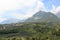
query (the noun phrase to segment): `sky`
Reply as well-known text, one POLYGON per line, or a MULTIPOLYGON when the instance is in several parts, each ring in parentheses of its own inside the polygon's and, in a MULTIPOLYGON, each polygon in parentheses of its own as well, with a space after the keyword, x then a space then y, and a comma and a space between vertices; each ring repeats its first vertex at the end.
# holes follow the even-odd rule
POLYGON ((27 18, 32 16, 33 15, 37 12, 41 10, 45 11, 49 12, 47 11, 54 13, 55 14, 60 11, 60 0, 0 0, 0 22, 1 22, 8 19, 13 18, 22 19, 20 20, 24 19, 28 19, 27 18))

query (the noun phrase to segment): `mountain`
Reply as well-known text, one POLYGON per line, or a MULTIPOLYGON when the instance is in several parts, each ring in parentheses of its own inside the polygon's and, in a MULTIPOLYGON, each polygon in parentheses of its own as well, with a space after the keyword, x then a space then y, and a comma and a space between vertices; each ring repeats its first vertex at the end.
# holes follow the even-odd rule
POLYGON ((4 21, 0 23, 1 24, 5 24, 16 23, 23 22, 25 20, 16 19, 13 18, 5 20, 4 21))
MULTIPOLYGON (((27 22, 56 22, 60 21, 60 19, 56 16, 58 16, 60 17, 59 15, 55 16, 57 15, 55 15, 52 13, 50 12, 40 11, 36 13, 31 17, 25 20, 22 20, 13 18, 5 20, 2 22, 0 24, 7 24, 14 23, 27 22)), ((60 14, 60 13, 59 12, 59 14, 60 14)))
POLYGON ((60 12, 58 12, 56 13, 57 17, 59 17, 60 19, 60 12))
POLYGON ((25 22, 47 22, 45 21, 51 22, 55 22, 59 21, 59 18, 57 16, 50 12, 38 11, 40 12, 38 12, 31 17, 26 20, 25 22))

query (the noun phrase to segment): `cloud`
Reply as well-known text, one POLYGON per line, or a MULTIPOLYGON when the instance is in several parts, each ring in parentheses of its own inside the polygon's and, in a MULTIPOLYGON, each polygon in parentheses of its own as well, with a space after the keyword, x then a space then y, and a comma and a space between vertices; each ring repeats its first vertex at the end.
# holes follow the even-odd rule
POLYGON ((23 14, 20 14, 15 13, 11 14, 11 17, 14 18, 19 19, 23 19, 24 18, 25 19, 23 14))
POLYGON ((25 12, 26 14, 17 13, 19 14, 15 13, 14 13, 11 15, 19 19, 25 19, 32 16, 32 15, 41 10, 44 8, 44 4, 40 1, 38 0, 35 4, 35 8, 31 8, 26 11, 28 12, 25 12))
POLYGON ((54 5, 52 5, 52 9, 51 12, 55 14, 57 14, 60 10, 60 6, 57 6, 57 7, 54 5))
POLYGON ((30 7, 33 6, 33 5, 36 0, 0 0, 0 15, 1 15, 6 11, 11 10, 15 10, 24 8, 26 5, 26 7, 30 7))
POLYGON ((0 22, 2 22, 3 21, 7 19, 5 18, 0 18, 0 22))
POLYGON ((0 0, 0 17, 1 21, 11 17, 12 19, 12 17, 15 18, 21 19, 25 19, 32 16, 34 14, 38 11, 44 9, 44 3, 40 0, 0 0), (10 12, 9 13, 9 11, 10 11, 10 12))
POLYGON ((59 6, 57 7, 56 7, 54 11, 56 12, 56 13, 60 11, 60 6, 59 6))
POLYGON ((30 10, 26 13, 26 16, 30 17, 37 12, 43 9, 44 8, 44 4, 40 1, 37 1, 37 4, 35 8, 30 10))

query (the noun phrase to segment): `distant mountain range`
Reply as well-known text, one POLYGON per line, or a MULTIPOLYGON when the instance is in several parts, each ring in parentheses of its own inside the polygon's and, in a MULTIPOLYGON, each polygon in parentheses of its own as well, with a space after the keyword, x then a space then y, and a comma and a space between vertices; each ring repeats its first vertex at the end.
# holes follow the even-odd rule
POLYGON ((2 22, 0 23, 3 24, 7 24, 14 23, 27 22, 47 22, 45 21, 50 22, 56 22, 60 21, 60 12, 55 15, 52 13, 50 12, 40 11, 36 13, 31 17, 25 20, 16 19, 12 18, 14 19, 9 19, 5 20, 2 22))
POLYGON ((5 24, 16 23, 23 22, 25 20, 15 19, 6 19, 8 20, 3 20, 5 21, 1 22, 1 24, 5 24))

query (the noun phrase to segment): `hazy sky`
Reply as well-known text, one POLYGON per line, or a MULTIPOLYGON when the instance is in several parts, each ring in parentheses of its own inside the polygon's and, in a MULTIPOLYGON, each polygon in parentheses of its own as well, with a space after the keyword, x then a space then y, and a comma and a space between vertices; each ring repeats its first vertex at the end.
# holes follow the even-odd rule
POLYGON ((38 11, 41 10, 46 11, 50 11, 54 13, 55 14, 60 11, 60 0, 0 0, 0 22, 6 19, 13 18, 22 19, 26 19, 26 18, 30 17, 38 11))

